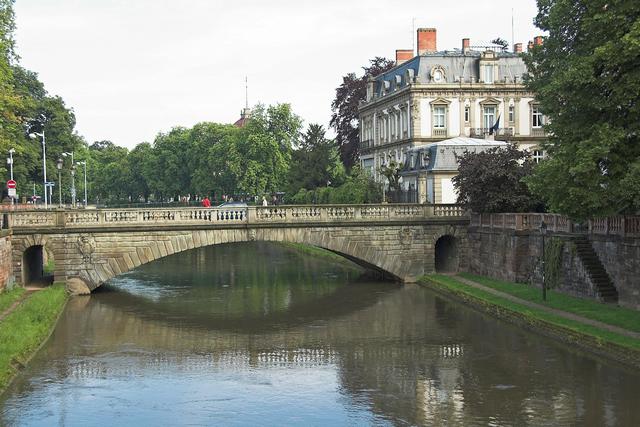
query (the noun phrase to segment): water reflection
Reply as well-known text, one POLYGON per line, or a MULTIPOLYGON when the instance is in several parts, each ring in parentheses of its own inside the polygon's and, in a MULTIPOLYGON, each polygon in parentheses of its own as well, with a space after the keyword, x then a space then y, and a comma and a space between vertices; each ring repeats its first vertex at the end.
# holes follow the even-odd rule
POLYGON ((192 251, 151 264, 113 282, 112 288, 88 298, 72 299, 51 340, 1 399, 0 424, 17 425, 149 425, 274 425, 578 425, 639 425, 638 398, 640 394, 640 375, 572 351, 556 343, 491 319, 416 286, 401 287, 390 283, 358 281, 359 271, 276 246, 263 244, 240 244, 192 251))

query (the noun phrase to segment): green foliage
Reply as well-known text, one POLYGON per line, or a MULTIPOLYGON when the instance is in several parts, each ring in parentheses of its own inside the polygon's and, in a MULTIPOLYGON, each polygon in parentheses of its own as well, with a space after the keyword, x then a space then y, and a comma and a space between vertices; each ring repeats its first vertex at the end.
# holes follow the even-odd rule
POLYGON ((55 284, 50 287, 34 293, 8 316, 0 322, 0 372, 0 391, 5 387, 16 372, 18 367, 24 364, 47 337, 52 329, 66 301, 67 297, 63 284, 55 284))
POLYGON ((509 145, 506 149, 496 148, 481 152, 467 152, 458 158, 459 166, 459 174, 453 178, 453 183, 458 192, 458 203, 463 204, 466 208, 478 213, 499 212, 528 212, 542 209, 539 200, 532 196, 523 179, 531 175, 534 165, 528 152, 519 150, 513 145, 509 145))
MULTIPOLYGON (((460 282, 453 277, 440 275, 430 275, 419 278, 419 283, 435 287, 467 299, 507 310, 507 313, 517 313, 521 319, 526 320, 534 326, 540 322, 566 329, 570 334, 579 333, 590 338, 604 342, 611 343, 638 351, 640 350, 640 340, 622 335, 580 322, 576 320, 572 320, 550 313, 539 308, 533 308, 493 294, 481 289, 474 288, 460 282)), ((567 303, 570 307, 553 307, 564 311, 573 312, 577 306, 585 310, 581 315, 588 317, 585 312, 608 320, 596 319, 606 323, 610 323, 631 330, 635 330, 619 324, 632 325, 637 325, 639 318, 637 312, 611 307, 605 307, 595 302, 585 300, 585 304, 591 303, 600 305, 599 309, 588 308, 575 298, 571 302, 570 297, 552 291, 548 306, 558 301, 556 295, 564 297, 562 301, 567 303)), ((539 290, 523 285, 514 285, 524 289, 528 289, 539 294, 539 290)))
POLYGON ((346 204, 353 203, 357 204, 372 203, 380 203, 382 199, 382 189, 381 185, 377 183, 366 173, 362 171, 360 167, 356 166, 352 168, 350 174, 342 185, 335 187, 319 187, 313 190, 300 189, 297 193, 287 200, 287 202, 298 204, 346 204))
POLYGON ((545 240, 545 255, 544 259, 545 263, 545 280, 547 288, 558 288, 561 284, 563 251, 564 247, 564 241, 559 238, 552 237, 545 240))
POLYGON ((12 306, 14 302, 18 301, 21 298, 25 291, 24 287, 16 287, 11 290, 0 291, 0 316, 7 309, 12 306))
POLYGON ((543 302, 540 289, 529 285, 507 282, 462 272, 460 276, 479 283, 483 285, 517 297, 526 300, 571 313, 636 332, 640 332, 640 311, 607 304, 603 304, 595 300, 575 297, 556 291, 549 291, 547 300, 543 302))
POLYGON ((542 46, 537 46, 525 58, 530 74, 527 84, 534 92, 550 122, 548 128, 552 135, 545 147, 550 156, 528 181, 533 191, 545 200, 552 211, 565 214, 579 220, 594 216, 639 212, 640 205, 640 86, 640 2, 627 0, 539 0, 536 26, 549 33, 542 46))
POLYGON ((292 152, 291 165, 289 172, 288 187, 290 193, 295 193, 300 189, 314 189, 329 185, 340 186, 346 178, 344 168, 340 161, 337 147, 333 141, 326 138, 324 128, 317 124, 310 124, 297 149, 292 152))
POLYGON ((343 82, 336 90, 336 94, 331 106, 333 112, 330 123, 336 133, 336 142, 339 148, 341 160, 348 171, 357 161, 359 153, 358 147, 359 141, 358 112, 359 102, 366 100, 366 86, 369 79, 387 71, 395 65, 394 61, 385 58, 377 57, 371 60, 368 67, 363 67, 364 75, 358 78, 355 73, 350 73, 343 77, 343 82))

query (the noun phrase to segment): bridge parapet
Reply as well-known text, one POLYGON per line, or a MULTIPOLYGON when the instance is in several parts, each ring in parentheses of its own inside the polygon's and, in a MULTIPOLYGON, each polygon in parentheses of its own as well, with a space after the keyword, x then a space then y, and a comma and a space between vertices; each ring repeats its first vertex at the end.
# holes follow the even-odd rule
POLYGON ((10 227, 16 229, 54 229, 102 228, 134 226, 150 226, 155 227, 189 225, 229 225, 240 224, 253 225, 277 223, 285 224, 310 223, 414 221, 440 217, 449 218, 466 218, 466 212, 458 205, 381 204, 377 205, 310 205, 198 208, 150 208, 81 210, 25 211, 17 211, 10 214, 10 227))

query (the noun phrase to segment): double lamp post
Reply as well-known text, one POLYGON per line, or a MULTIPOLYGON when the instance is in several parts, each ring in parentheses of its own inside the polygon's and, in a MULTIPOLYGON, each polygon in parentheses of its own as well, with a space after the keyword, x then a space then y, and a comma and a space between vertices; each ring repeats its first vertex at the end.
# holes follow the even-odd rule
MULTIPOLYGON (((46 152, 46 142, 45 131, 43 127, 42 132, 33 132, 28 135, 32 139, 41 138, 43 157, 43 177, 44 199, 45 210, 51 204, 51 188, 54 184, 47 181, 46 152)), ((87 203, 87 194, 86 161, 78 162, 74 162, 74 152, 62 152, 63 157, 71 156, 71 171, 72 181, 71 192, 72 206, 76 208, 75 169, 77 165, 84 165, 84 199, 83 204, 86 209, 87 203)), ((61 174, 63 166, 63 159, 59 158, 56 165, 58 172, 59 200, 59 205, 62 206, 62 195, 61 174)), ((9 152, 10 156, 7 160, 11 167, 11 180, 13 180, 13 158, 12 154, 16 151, 12 148, 9 152)), ((46 120, 45 116, 41 116, 42 120, 46 120)))

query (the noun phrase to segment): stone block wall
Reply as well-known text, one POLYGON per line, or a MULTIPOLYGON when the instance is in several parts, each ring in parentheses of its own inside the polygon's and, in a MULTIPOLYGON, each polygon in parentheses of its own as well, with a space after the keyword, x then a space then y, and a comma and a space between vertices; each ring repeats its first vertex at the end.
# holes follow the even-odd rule
POLYGON ((620 236, 592 236, 591 240, 593 248, 600 259, 616 287, 618 291, 620 304, 627 307, 640 310, 640 239, 636 238, 624 238, 620 236))
MULTIPOLYGON (((540 234, 527 231, 521 231, 470 227, 468 233, 468 269, 470 273, 491 277, 495 279, 541 286, 542 280, 542 243, 540 234)), ((640 239, 626 239, 616 236, 590 236, 590 240, 595 251, 618 291, 619 305, 640 310, 640 239)), ((556 288, 568 294, 584 297, 596 297, 596 289, 576 252, 571 236, 559 234, 546 237, 560 239, 565 243, 562 250, 561 271, 556 288)))
POLYGON ((12 266, 12 244, 11 235, 4 230, 0 236, 0 292, 2 292, 13 283, 12 266))

